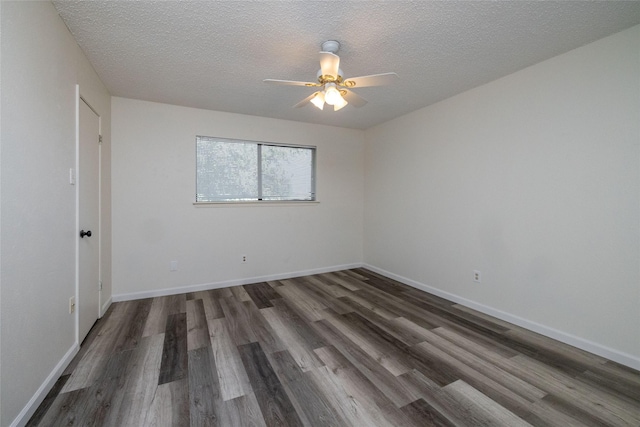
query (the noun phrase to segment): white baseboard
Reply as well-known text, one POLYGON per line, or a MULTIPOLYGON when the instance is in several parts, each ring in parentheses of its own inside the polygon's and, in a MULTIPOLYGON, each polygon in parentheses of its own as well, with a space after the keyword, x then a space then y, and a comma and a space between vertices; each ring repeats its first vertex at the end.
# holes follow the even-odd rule
POLYGON ((74 345, 70 348, 39 388, 30 400, 10 425, 10 427, 22 427, 26 425, 46 396, 53 387, 58 379, 77 353, 78 353, 79 349, 78 343, 74 343, 74 345))
POLYGON ((640 358, 585 339, 517 316, 430 286, 365 263, 355 263, 315 269, 292 272, 273 275, 244 278, 194 285, 132 293, 116 294, 112 296, 112 301, 116 302, 179 294, 255 283, 274 280, 281 280, 290 278, 362 267, 418 289, 460 304, 470 308, 554 339, 638 370, 640 370, 640 358))
POLYGON ((363 268, 367 269, 418 289, 448 300, 455 302, 483 313, 497 318, 567 344, 581 349, 606 358, 637 370, 640 370, 640 358, 556 329, 525 319, 467 299, 459 296, 421 283, 368 264, 363 264, 363 268))
POLYGON ((256 283, 275 280, 281 280, 309 275, 318 274, 362 267, 363 263, 355 263, 300 271, 264 276, 235 279, 217 282, 193 285, 189 285, 178 287, 141 292, 118 294, 112 295, 112 301, 117 302, 171 295, 215 289, 256 283))

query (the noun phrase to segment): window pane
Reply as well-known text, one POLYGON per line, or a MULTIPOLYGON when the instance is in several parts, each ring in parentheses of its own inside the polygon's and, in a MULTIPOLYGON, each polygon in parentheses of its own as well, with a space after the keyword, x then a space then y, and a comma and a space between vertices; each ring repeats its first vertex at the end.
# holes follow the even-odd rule
POLYGON ((257 160, 257 144, 245 142, 232 142, 203 137, 197 137, 197 168, 196 201, 227 201, 258 200, 257 174, 258 169, 257 160))
POLYGON ((313 150, 309 148, 304 148, 262 145, 262 200, 314 200, 312 180, 313 168, 313 150))
POLYGON ((315 147, 280 146, 276 144, 220 138, 196 136, 196 202, 242 201, 315 200, 315 147))

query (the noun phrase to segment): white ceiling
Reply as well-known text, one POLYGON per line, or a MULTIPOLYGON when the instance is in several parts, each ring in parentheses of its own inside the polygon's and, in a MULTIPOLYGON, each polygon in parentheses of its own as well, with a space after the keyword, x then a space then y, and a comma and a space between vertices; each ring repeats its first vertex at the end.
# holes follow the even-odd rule
POLYGON ((640 1, 232 1, 59 1, 54 5, 112 95, 214 110, 361 129, 389 120, 640 23, 640 1), (337 112, 327 109, 321 111, 310 105, 295 110, 292 106, 314 91, 304 87, 282 87, 262 83, 265 78, 314 81, 319 68, 318 53, 322 42, 331 39, 340 41, 341 68, 348 77, 395 71, 401 79, 394 86, 363 88, 355 91, 370 102, 362 108, 347 107, 337 112))

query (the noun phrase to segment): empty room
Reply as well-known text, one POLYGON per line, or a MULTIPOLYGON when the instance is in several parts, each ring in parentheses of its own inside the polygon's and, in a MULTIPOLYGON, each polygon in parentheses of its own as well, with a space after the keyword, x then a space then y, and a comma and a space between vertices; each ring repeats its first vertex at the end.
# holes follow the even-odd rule
POLYGON ((107 1, 0 1, 0 426, 640 426, 640 1, 107 1))

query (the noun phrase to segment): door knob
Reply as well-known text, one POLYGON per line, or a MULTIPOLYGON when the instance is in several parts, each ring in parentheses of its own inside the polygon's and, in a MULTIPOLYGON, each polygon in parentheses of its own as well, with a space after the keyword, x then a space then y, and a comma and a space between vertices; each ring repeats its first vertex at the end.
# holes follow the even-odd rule
POLYGON ((88 231, 81 230, 80 233, 80 237, 83 238, 85 237, 83 236, 91 237, 92 233, 89 229, 88 231))

